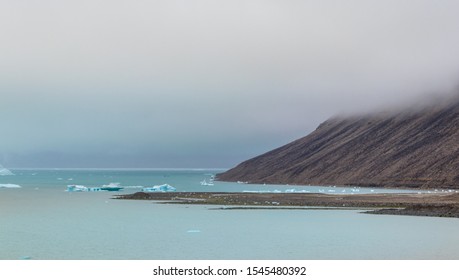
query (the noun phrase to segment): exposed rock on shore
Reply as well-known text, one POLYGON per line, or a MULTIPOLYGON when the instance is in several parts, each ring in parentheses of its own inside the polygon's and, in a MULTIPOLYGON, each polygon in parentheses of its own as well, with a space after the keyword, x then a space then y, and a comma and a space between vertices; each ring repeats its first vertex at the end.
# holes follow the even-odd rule
POLYGON ((450 205, 452 204, 444 205, 430 205, 432 204, 422 205, 417 204, 415 205, 410 205, 405 208, 395 209, 381 209, 373 211, 366 212, 372 214, 397 215, 421 216, 442 217, 450 217, 459 218, 459 205, 450 205))
POLYGON ((165 203, 184 204, 218 205, 229 206, 251 206, 276 208, 283 207, 303 207, 307 206, 322 207, 357 208, 376 208, 375 214, 413 215, 420 216, 459 217, 459 194, 373 194, 351 195, 335 195, 304 193, 283 193, 279 194, 265 193, 223 193, 201 192, 154 193, 144 193, 141 192, 133 194, 115 196, 118 199, 153 200, 165 203))

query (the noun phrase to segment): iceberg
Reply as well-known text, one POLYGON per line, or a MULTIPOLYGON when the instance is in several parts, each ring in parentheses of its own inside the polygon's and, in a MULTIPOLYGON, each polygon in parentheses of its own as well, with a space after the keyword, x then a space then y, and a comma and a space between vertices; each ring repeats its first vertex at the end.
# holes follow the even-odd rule
POLYGON ((103 185, 101 188, 101 190, 106 191, 119 191, 123 189, 124 188, 120 186, 120 183, 111 183, 107 185, 103 185))
POLYGON ((145 192, 172 192, 176 191, 176 188, 173 187, 168 184, 165 184, 161 185, 156 185, 152 187, 148 187, 142 188, 142 191, 145 192))
POLYGON ((109 191, 119 191, 123 189, 123 187, 120 187, 118 183, 111 183, 108 185, 104 185, 101 187, 88 187, 81 185, 68 185, 67 188, 67 192, 90 192, 109 191))
POLYGON ((112 182, 107 185, 103 185, 103 187, 120 187, 120 183, 116 183, 112 182))
POLYGON ((102 188, 98 187, 88 187, 80 185, 68 185, 67 188, 67 192, 91 192, 102 191, 102 188))
POLYGON ((5 168, 1 165, 0 166, 0 176, 14 175, 11 171, 5 168))
POLYGON ((209 182, 205 181, 207 180, 205 179, 199 183, 203 186, 214 186, 214 184, 212 180, 209 180, 209 182))
POLYGON ((21 186, 16 184, 0 184, 0 188, 21 188, 21 186))

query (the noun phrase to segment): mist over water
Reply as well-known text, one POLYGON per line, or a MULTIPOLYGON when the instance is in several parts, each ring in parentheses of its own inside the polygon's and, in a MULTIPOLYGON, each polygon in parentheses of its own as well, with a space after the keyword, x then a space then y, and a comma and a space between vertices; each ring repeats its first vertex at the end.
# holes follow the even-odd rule
POLYGON ((315 1, 245 1, 241 0, 193 1, 129 1, 125 0, 65 1, 43 0, 38 4, 4 0, 0 5, 0 22, 3 40, 0 49, 0 126, 2 130, 1 163, 8 167, 230 167, 241 161, 306 135, 332 115, 376 111, 412 105, 429 96, 442 96, 454 91, 459 82, 459 33, 458 2, 418 0, 400 1, 327 0, 315 1))

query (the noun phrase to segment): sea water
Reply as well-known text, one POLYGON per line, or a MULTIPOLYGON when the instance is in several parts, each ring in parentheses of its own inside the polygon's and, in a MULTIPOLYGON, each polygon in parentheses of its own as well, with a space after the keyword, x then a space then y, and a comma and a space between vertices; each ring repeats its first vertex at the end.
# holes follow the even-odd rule
MULTIPOLYGON (((127 259, 360 259, 459 259, 459 219, 374 215, 363 214, 358 210, 222 210, 217 206, 179 205, 159 204, 149 201, 114 200, 112 195, 139 191, 140 187, 166 183, 176 187, 178 191, 244 191, 283 192, 287 191, 316 192, 334 190, 352 192, 352 188, 300 186, 270 186, 215 182, 213 186, 203 186, 199 183, 204 179, 209 179, 220 170, 12 170, 15 176, 0 176, 0 212, 0 259, 127 259), (121 192, 90 192, 74 193, 65 191, 67 184, 78 184, 90 186, 99 186, 115 182, 127 187, 121 192)), ((400 192, 400 190, 386 190, 359 188, 359 192, 400 192)))

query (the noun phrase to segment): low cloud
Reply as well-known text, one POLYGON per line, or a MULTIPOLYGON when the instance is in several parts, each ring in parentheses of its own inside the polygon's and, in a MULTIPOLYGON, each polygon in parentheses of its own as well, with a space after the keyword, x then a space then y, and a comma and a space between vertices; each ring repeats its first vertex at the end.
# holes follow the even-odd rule
POLYGON ((71 160, 97 154, 97 165, 110 165, 117 159, 130 158, 128 165, 159 166, 167 161, 170 166, 228 166, 307 134, 328 117, 340 113, 365 112, 415 103, 427 96, 453 92, 459 80, 459 19, 456 12, 459 8, 457 1, 307 1, 124 1, 60 1, 47 0, 38 2, 5 1, 0 4, 0 24, 2 28, 2 43, 0 51, 0 125, 3 131, 0 152, 14 164, 23 165, 29 160, 44 165, 88 165, 91 160, 71 160))

